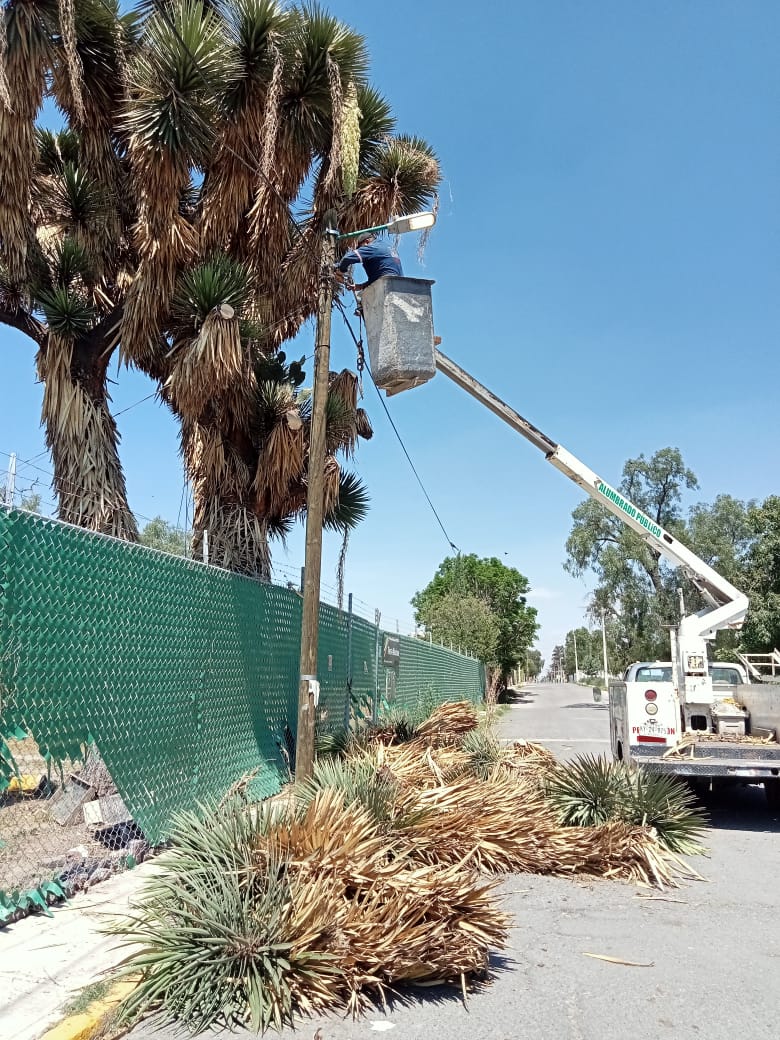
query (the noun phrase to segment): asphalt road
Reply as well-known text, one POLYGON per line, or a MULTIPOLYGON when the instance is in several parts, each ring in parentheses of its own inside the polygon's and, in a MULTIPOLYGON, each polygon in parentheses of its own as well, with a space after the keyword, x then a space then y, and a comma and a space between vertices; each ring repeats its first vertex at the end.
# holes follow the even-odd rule
MULTIPOLYGON (((356 1040, 383 1031, 397 1040, 666 1040, 681 1037, 715 1040, 769 1040, 780 1035, 780 947, 777 879, 780 875, 780 822, 766 810, 761 790, 747 788, 707 803, 712 816, 709 859, 696 858, 695 867, 709 879, 660 895, 613 882, 581 882, 525 875, 512 876, 503 884, 504 900, 514 919, 509 949, 494 961, 493 983, 471 996, 465 1010, 456 993, 439 990, 356 1022, 332 1018, 307 1022, 280 1035, 286 1040, 356 1040), (597 953, 641 963, 641 968, 596 961, 584 954, 597 953)), ((521 692, 499 723, 502 737, 539 739, 564 758, 584 752, 607 752, 607 708, 593 703, 588 689, 571 685, 538 685, 521 692)), ((133 1040, 161 1040, 184 1035, 149 1022, 131 1032, 133 1040)))

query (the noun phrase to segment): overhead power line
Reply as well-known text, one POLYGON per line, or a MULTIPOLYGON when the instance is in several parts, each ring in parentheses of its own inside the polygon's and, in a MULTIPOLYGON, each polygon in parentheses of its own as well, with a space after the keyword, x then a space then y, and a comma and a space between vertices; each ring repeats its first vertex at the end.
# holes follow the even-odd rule
MULTIPOLYGON (((459 553, 460 551, 450 537, 415 466, 398 429, 375 381, 368 362, 365 363, 380 402, 410 467, 437 522, 450 548, 459 553)), ((333 301, 341 314, 343 319, 358 350, 362 352, 362 340, 357 337, 348 318, 342 301, 337 298, 333 301)))

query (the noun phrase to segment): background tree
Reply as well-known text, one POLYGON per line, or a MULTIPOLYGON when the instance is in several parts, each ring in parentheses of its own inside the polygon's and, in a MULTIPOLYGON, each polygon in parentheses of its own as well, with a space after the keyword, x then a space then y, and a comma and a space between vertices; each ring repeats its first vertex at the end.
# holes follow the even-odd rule
MULTIPOLYGON (((181 424, 181 452, 194 489, 196 538, 208 529, 211 560, 226 567, 266 577, 269 572, 268 536, 283 536, 304 507, 309 421, 303 367, 280 350, 314 313, 320 279, 320 245, 323 228, 334 219, 343 230, 381 223, 395 213, 433 203, 440 174, 432 149, 420 139, 395 135, 389 105, 369 84, 366 46, 360 35, 316 5, 286 7, 272 0, 174 0, 122 14, 116 0, 79 0, 57 7, 49 0, 7 0, 3 7, 4 45, 0 47, 0 320, 27 334, 38 345, 38 366, 44 386, 43 420, 52 454, 60 516, 70 522, 134 540, 138 534, 128 503, 107 390, 107 368, 115 351, 151 376, 181 424), (45 96, 54 98, 65 123, 57 134, 35 128, 45 96)), ((358 402, 355 376, 332 374, 326 476, 328 523, 345 531, 365 513, 367 498, 360 484, 340 463, 372 429, 358 402)))
POLYGON ((529 678, 537 679, 542 673, 544 665, 544 660, 539 650, 534 648, 527 651, 525 661, 525 669, 526 673, 529 678))
MULTIPOLYGON (((780 646, 780 498, 771 495, 763 504, 742 501, 724 492, 711 503, 694 503, 684 516, 681 503, 682 491, 699 486, 676 449, 664 449, 648 459, 628 460, 620 490, 750 598, 750 608, 742 631, 721 631, 711 649, 713 656, 722 660, 733 659, 736 652, 766 652, 780 646)), ((591 568, 598 581, 588 613, 598 622, 603 608, 608 616, 607 635, 610 667, 616 671, 637 660, 667 659, 670 653, 668 632, 664 626, 679 621, 679 587, 683 590, 686 613, 705 606, 698 592, 681 571, 665 561, 597 502, 589 500, 573 511, 574 524, 567 543, 567 569, 578 575, 591 568)), ((574 659, 567 640, 567 671, 574 659)))
MULTIPOLYGON (((20 497, 18 507, 23 510, 36 513, 41 513, 42 499, 41 495, 32 489, 29 489, 20 493, 20 497)), ((5 503, 6 489, 6 484, 0 484, 0 504, 5 503)))
POLYGON ((584 676, 594 675, 603 670, 600 632, 588 630, 584 625, 568 632, 565 638, 564 649, 565 671, 567 675, 574 675, 578 665, 580 674, 584 676))
MULTIPOLYGON (((417 622, 430 629, 443 601, 454 611, 453 600, 459 597, 468 597, 482 603, 492 617, 496 637, 492 647, 471 645, 465 647, 490 667, 489 698, 494 700, 519 662, 523 661, 538 632, 537 611, 527 605, 526 596, 530 590, 527 578, 514 568, 508 567, 496 558, 479 558, 474 554, 445 558, 429 585, 414 596, 411 602, 415 609, 417 622)), ((474 611, 479 609, 472 603, 474 611)))
POLYGON ((561 681, 565 676, 565 653, 563 645, 555 645, 551 654, 550 669, 551 678, 557 681, 561 681))
POLYGON ((141 544, 175 555, 187 555, 187 538, 185 532, 171 525, 161 517, 158 516, 148 522, 140 533, 140 539, 141 544))
POLYGON ((483 662, 493 662, 496 658, 500 629, 498 620, 485 600, 475 595, 462 595, 453 591, 432 602, 426 614, 426 627, 438 642, 451 645, 473 655, 483 662))
MULTIPOLYGON (((675 590, 681 578, 653 548, 595 500, 588 499, 573 511, 573 527, 566 544, 567 558, 565 568, 577 577, 591 569, 598 581, 590 610, 595 622, 603 608, 620 626, 621 660, 627 655, 631 660, 653 659, 668 652, 668 639, 662 626, 673 623, 679 611, 675 590)), ((669 532, 683 537, 682 491, 698 487, 695 474, 686 467, 678 448, 663 448, 648 459, 642 455, 625 463, 619 491, 669 532)))
POLYGON ((747 517, 752 539, 745 556, 745 578, 744 587, 750 597, 750 608, 741 636, 742 645, 745 650, 765 653, 780 648, 780 496, 769 496, 761 506, 751 502, 747 510, 747 517))

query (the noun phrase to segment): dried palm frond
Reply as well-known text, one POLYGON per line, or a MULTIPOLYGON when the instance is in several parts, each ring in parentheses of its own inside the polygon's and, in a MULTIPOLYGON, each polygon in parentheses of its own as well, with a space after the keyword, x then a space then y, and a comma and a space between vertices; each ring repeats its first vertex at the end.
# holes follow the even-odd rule
POLYGON ((549 750, 541 745, 526 741, 522 741, 506 746, 502 746, 500 759, 495 767, 495 774, 519 777, 522 781, 533 785, 542 791, 546 790, 546 780, 558 765, 557 759, 549 750))
POLYGON ((400 744, 381 742, 387 739, 387 727, 371 732, 369 745, 362 749, 358 747, 350 751, 350 756, 370 762, 375 771, 392 777, 409 790, 421 791, 440 786, 466 774, 469 763, 469 755, 457 747, 433 749, 428 745, 413 738, 400 744))
POLYGON ((195 495, 195 510, 193 544, 193 554, 201 555, 203 531, 208 531, 209 561, 217 566, 266 581, 270 580, 271 573, 270 554, 268 544, 269 531, 267 522, 257 516, 254 510, 243 504, 222 500, 220 487, 215 487, 195 495))
POLYGON ((238 0, 223 9, 228 29, 235 41, 237 74, 224 93, 227 118, 222 121, 204 187, 201 232, 204 249, 231 243, 242 232, 241 223, 252 202, 259 168, 261 181, 270 176, 277 136, 280 104, 283 85, 284 57, 281 45, 292 15, 273 0, 238 0), (258 140, 261 144, 258 164, 258 140))
POLYGON ((281 516, 285 513, 289 499, 291 485, 302 480, 304 475, 305 439, 303 427, 294 428, 284 417, 271 431, 259 456, 254 481, 254 487, 257 495, 256 508, 261 515, 281 516))
POLYGON ((534 787, 494 773, 486 783, 466 778, 420 792, 415 806, 426 811, 423 824, 404 827, 411 854, 427 863, 467 864, 487 873, 520 872, 565 875, 583 874, 618 878, 662 886, 674 884, 676 878, 691 871, 673 852, 663 847, 653 829, 614 821, 595 827, 560 827, 555 810, 534 787))
POLYGON ((59 518, 72 524, 132 541, 139 537, 135 520, 128 507, 125 482, 118 456, 118 433, 115 422, 108 409, 108 395, 95 400, 72 374, 72 342, 51 329, 44 349, 38 355, 39 376, 44 383, 42 418, 46 433, 46 442, 52 454, 55 474, 53 485, 57 494, 59 518))
POLYGON ((141 200, 134 241, 141 260, 125 306, 121 334, 123 354, 143 367, 151 365, 159 346, 158 337, 174 291, 177 267, 187 262, 197 252, 198 234, 180 210, 180 201, 189 187, 191 166, 204 166, 213 141, 220 84, 235 71, 235 58, 217 11, 197 0, 175 4, 166 17, 156 12, 144 24, 143 46, 129 69, 131 101, 127 108, 128 153, 141 200))
POLYGON ((41 9, 36 4, 14 4, 3 8, 2 19, 6 33, 6 51, 0 63, 11 104, 0 103, 0 235, 8 278, 13 283, 23 283, 27 270, 27 254, 33 235, 29 214, 33 178, 36 162, 36 139, 34 122, 43 100, 46 70, 50 49, 50 38, 41 9))
POLYGON ((398 855, 393 842, 360 804, 345 804, 342 792, 324 788, 301 810, 281 808, 254 813, 235 799, 217 808, 178 816, 171 850, 161 861, 162 870, 147 882, 133 916, 118 928, 136 948, 124 964, 126 973, 141 973, 140 983, 123 1007, 123 1015, 159 1008, 166 1019, 181 1018, 192 1029, 247 1023, 259 1029, 291 1020, 293 1015, 341 1007, 356 1012, 400 982, 427 983, 458 981, 485 974, 488 950, 505 942, 508 920, 496 905, 492 885, 456 868, 421 867, 398 855))
POLYGON ((243 406, 248 412, 249 402, 247 390, 251 375, 248 357, 241 342, 239 323, 234 314, 224 318, 219 307, 207 315, 194 339, 186 346, 178 347, 165 388, 176 411, 193 419, 199 418, 212 400, 223 395, 235 396, 235 411, 243 406))
POLYGON ((58 0, 60 32, 65 55, 71 94, 76 117, 80 122, 84 118, 84 106, 82 94, 82 83, 83 69, 81 59, 77 48, 75 4, 74 0, 58 0))
POLYGON ((358 437, 369 441, 373 436, 373 429, 369 417, 363 408, 357 408, 355 412, 355 429, 358 437))
POLYGON ((249 494, 251 482, 251 472, 247 463, 231 443, 225 439, 216 424, 202 424, 186 418, 182 420, 181 443, 186 466, 192 478, 195 490, 196 505, 204 496, 208 497, 222 493, 240 501, 244 493, 249 494))
POLYGON ((476 729, 478 724, 478 717, 476 708, 471 702, 465 701, 458 702, 445 702, 437 706, 423 724, 417 729, 417 739, 438 747, 459 742, 460 738, 465 734, 476 729))
POLYGON ((324 515, 333 514, 338 507, 341 475, 341 471, 338 463, 334 456, 328 455, 326 458, 324 468, 324 501, 323 503, 324 515))
POLYGON ((11 111, 11 105, 6 65, 7 60, 8 44, 5 13, 3 10, 3 17, 0 18, 0 106, 7 111, 11 111))

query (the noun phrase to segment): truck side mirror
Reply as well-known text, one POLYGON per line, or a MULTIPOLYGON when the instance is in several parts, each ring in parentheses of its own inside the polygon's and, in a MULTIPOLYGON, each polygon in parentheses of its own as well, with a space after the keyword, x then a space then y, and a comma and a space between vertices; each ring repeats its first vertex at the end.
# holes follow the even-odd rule
POLYGON ((597 687, 593 687, 593 700, 597 703, 601 702, 602 696, 602 692, 601 688, 597 687))

